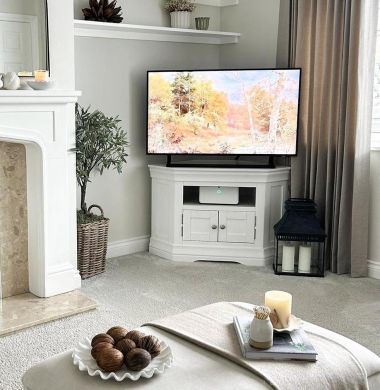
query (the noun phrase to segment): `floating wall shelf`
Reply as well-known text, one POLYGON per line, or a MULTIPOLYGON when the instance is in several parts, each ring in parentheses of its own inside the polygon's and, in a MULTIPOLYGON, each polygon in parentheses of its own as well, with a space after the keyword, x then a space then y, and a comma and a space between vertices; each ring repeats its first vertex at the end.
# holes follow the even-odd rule
POLYGON ((195 4, 211 6, 222 7, 238 5, 239 4, 239 0, 195 0, 194 2, 195 4))
POLYGON ((142 40, 157 41, 191 43, 210 44, 224 44, 237 43, 241 33, 212 31, 205 31, 190 29, 179 29, 166 27, 154 26, 136 25, 120 23, 121 24, 78 20, 74 20, 75 36, 104 38, 117 39, 142 40))

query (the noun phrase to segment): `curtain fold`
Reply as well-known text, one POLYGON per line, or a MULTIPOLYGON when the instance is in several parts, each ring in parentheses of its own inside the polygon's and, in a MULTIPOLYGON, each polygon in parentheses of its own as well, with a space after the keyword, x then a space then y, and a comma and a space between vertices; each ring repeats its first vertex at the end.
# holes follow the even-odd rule
POLYGON ((328 236, 326 243, 326 258, 329 270, 340 274, 349 273, 353 276, 367 276, 367 257, 369 186, 370 125, 374 71, 374 59, 378 0, 293 0, 291 8, 291 25, 290 66, 302 68, 302 82, 299 143, 298 156, 292 160, 291 192, 292 196, 310 197, 318 203, 321 220, 328 236))

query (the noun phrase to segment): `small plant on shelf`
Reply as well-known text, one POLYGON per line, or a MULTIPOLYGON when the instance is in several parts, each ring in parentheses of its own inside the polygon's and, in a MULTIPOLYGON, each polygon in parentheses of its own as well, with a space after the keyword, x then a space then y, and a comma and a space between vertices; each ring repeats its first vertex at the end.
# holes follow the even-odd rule
POLYGON ((166 2, 164 8, 170 13, 171 19, 171 27, 176 28, 190 28, 190 17, 191 13, 195 10, 195 4, 190 0, 170 0, 166 2))
POLYGON ((121 23, 123 20, 121 9, 121 7, 117 7, 117 2, 118 1, 114 0, 109 3, 109 0, 89 0, 89 8, 82 9, 83 14, 85 18, 85 20, 115 23, 121 23))
POLYGON ((165 8, 169 13, 176 12, 193 12, 195 9, 195 5, 192 1, 188 0, 170 0, 165 4, 165 8))
POLYGON ((76 109, 76 168, 77 182, 81 191, 80 209, 77 213, 77 233, 78 267, 82 278, 87 278, 104 271, 108 237, 108 228, 109 220, 105 218, 101 207, 97 205, 87 207, 86 198, 88 185, 91 181, 90 175, 96 170, 101 174, 106 170, 113 168, 120 174, 127 157, 126 149, 128 145, 127 134, 120 126, 121 120, 117 117, 108 117, 98 109, 90 113, 90 108, 84 108, 77 104, 76 109), (95 208, 100 209, 101 215, 95 215, 90 211, 95 208))

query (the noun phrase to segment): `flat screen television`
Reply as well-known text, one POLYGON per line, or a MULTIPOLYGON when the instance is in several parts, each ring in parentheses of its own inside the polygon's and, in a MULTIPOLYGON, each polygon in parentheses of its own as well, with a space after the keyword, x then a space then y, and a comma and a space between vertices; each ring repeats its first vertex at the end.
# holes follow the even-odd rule
POLYGON ((229 155, 292 156, 297 154, 297 139, 300 91, 301 69, 246 69, 240 70, 156 71, 148 71, 147 148, 147 153, 157 155, 229 155))

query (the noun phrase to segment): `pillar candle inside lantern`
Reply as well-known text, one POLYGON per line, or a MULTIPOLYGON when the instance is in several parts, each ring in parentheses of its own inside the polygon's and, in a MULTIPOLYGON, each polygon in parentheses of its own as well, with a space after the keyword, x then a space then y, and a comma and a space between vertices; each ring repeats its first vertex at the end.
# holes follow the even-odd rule
POLYGON ((49 81, 49 71, 45 70, 36 70, 34 73, 36 83, 37 82, 45 82, 49 81))
POLYGON ((286 292, 280 291, 269 291, 265 293, 265 306, 269 307, 278 317, 278 323, 274 324, 274 328, 280 329, 288 327, 290 317, 291 313, 292 301, 292 295, 286 292))
POLYGON ((295 246, 288 244, 289 245, 284 245, 283 250, 282 267, 282 271, 287 272, 294 272, 295 254, 295 246))
POLYGON ((299 253, 299 261, 298 272, 301 273, 310 273, 311 271, 311 266, 312 248, 309 246, 300 246, 299 253))

